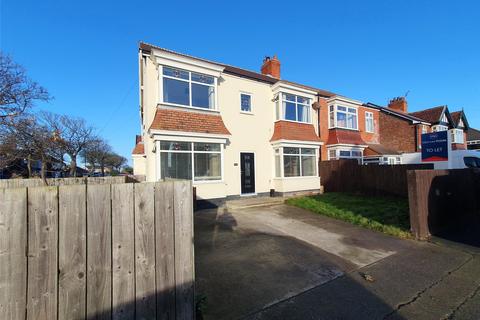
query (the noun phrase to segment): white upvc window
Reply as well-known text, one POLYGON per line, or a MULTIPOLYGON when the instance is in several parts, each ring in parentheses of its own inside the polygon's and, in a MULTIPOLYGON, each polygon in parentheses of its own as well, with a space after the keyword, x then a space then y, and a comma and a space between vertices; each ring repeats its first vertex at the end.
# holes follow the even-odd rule
POLYGON ((329 106, 329 128, 338 128, 354 130, 358 130, 358 112, 357 108, 344 106, 335 104, 329 106))
POLYGON ((422 125, 421 130, 422 130, 421 133, 424 134, 428 132, 427 130, 428 130, 426 125, 422 125))
POLYGON ((452 143, 458 143, 463 144, 464 142, 464 131, 460 129, 452 129, 451 132, 451 137, 452 143))
POLYGON ((328 160, 349 159, 357 159, 361 161, 362 157, 363 157, 363 153, 362 149, 347 148, 340 147, 336 148, 329 149, 328 156, 328 160))
POLYGON ((252 95, 248 93, 245 93, 241 92, 240 95, 240 111, 243 113, 252 113, 252 95))
POLYGON ((302 177, 310 177, 317 176, 317 148, 289 147, 286 146, 275 149, 275 175, 277 178, 302 177))
POLYGON ((168 104, 179 106, 212 110, 216 110, 215 95, 217 79, 212 76, 170 67, 166 66, 162 66, 161 81, 162 102, 168 104))
POLYGON ((443 125, 436 125, 432 126, 432 132, 448 131, 448 127, 443 125))
POLYGON ((223 179, 222 174, 222 161, 223 157, 222 153, 223 145, 219 143, 205 143, 195 142, 173 141, 160 141, 160 176, 162 180, 175 179, 183 179, 192 180, 192 176, 194 182, 203 181, 220 181, 223 179))
POLYGON ((310 99, 300 96, 292 94, 284 93, 280 93, 277 100, 276 109, 276 120, 286 120, 305 123, 311 123, 310 99))
POLYGON ((366 132, 374 133, 374 120, 373 113, 371 112, 366 111, 365 114, 365 127, 366 132))

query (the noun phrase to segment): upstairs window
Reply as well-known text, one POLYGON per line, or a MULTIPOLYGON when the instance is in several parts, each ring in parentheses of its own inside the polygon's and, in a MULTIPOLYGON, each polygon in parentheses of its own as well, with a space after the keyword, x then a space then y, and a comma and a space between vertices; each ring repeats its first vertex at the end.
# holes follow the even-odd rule
POLYGON ((215 109, 215 78, 211 76, 163 66, 163 102, 168 103, 185 106, 206 109, 215 109))
POLYGON ((374 133, 374 122, 373 113, 371 112, 365 112, 365 127, 366 132, 374 133))
POLYGON ((295 95, 283 93, 279 97, 279 102, 277 102, 277 120, 287 120, 299 122, 310 123, 310 99, 303 97, 295 95))
POLYGON ((459 129, 452 129, 451 132, 451 137, 452 143, 458 143, 463 144, 464 142, 464 134, 463 130, 459 129))
POLYGON ((436 125, 432 126, 432 132, 448 131, 448 127, 443 125, 436 125))
POLYGON ((251 113, 252 111, 252 97, 250 94, 242 93, 240 94, 241 106, 241 112, 251 113))
POLYGON ((330 105, 329 110, 329 128, 341 128, 345 129, 358 130, 358 122, 357 109, 352 107, 348 107, 339 105, 330 105))

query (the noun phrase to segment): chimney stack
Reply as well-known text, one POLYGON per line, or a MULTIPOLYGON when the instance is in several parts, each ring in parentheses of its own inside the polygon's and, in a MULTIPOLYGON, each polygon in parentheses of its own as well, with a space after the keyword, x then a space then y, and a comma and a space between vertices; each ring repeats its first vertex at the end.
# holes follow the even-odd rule
POLYGON ((268 56, 264 58, 262 67, 261 68, 261 73, 275 78, 280 79, 280 62, 277 57, 278 56, 274 55, 273 58, 269 57, 268 56))
POLYGON ((389 101, 388 108, 405 113, 409 112, 408 111, 408 105, 407 101, 405 97, 396 97, 389 101))

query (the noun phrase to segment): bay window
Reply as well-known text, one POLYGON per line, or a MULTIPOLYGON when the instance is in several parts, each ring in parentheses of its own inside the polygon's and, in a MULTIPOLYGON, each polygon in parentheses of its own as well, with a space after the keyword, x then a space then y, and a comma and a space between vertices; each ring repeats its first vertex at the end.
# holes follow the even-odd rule
POLYGON ((451 139, 452 143, 458 143, 463 144, 464 142, 464 134, 463 130, 459 129, 452 129, 451 132, 451 139))
POLYGON ((163 98, 163 102, 168 103, 185 106, 206 109, 215 109, 215 89, 216 79, 212 76, 202 74, 169 67, 163 66, 162 70, 163 98))
POLYGON ((432 126, 432 132, 448 131, 448 127, 444 125, 436 125, 432 126))
POLYGON ((352 107, 348 107, 334 104, 329 106, 329 128, 339 128, 357 130, 358 128, 358 122, 357 109, 352 107))
POLYGON ((310 99, 303 97, 291 94, 281 93, 277 102, 276 109, 276 116, 277 120, 287 120, 306 123, 311 123, 310 108, 310 99))
POLYGON ((168 141, 160 141, 160 165, 161 179, 184 179, 191 180, 193 175, 193 181, 214 181, 222 180, 222 165, 221 144, 215 143, 202 143, 190 142, 168 141))
POLYGON ((328 160, 349 159, 360 159, 363 157, 363 153, 361 149, 340 148, 337 148, 333 149, 329 149, 328 156, 328 160))
POLYGON ((275 150, 275 177, 282 177, 282 168, 283 170, 283 177, 317 176, 317 164, 316 149, 312 148, 284 147, 281 147, 275 150))

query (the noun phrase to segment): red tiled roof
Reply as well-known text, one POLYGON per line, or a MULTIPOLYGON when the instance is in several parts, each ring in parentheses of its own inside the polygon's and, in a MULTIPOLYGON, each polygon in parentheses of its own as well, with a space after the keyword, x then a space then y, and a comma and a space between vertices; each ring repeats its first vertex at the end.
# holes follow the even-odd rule
POLYGON ((139 46, 140 50, 144 50, 146 52, 151 52, 152 49, 154 49, 186 57, 191 58, 210 63, 218 65, 224 67, 224 72, 251 79, 268 83, 273 84, 279 81, 285 82, 294 85, 307 89, 315 91, 320 95, 326 97, 331 97, 335 95, 334 93, 324 90, 289 81, 277 79, 263 74, 229 65, 208 60, 177 52, 164 48, 142 42, 140 42, 139 46))
POLYGON ((431 123, 435 123, 439 121, 445 108, 445 106, 440 106, 432 108, 431 108, 411 113, 408 113, 411 115, 431 123))
POLYGON ((475 128, 470 128, 467 132, 467 141, 473 141, 480 140, 480 130, 474 129, 475 128))
POLYGON ((230 133, 224 124, 222 118, 218 115, 187 111, 182 111, 170 109, 157 109, 154 119, 149 129, 160 130, 176 131, 189 132, 202 133, 215 134, 230 135, 230 133))
POLYGON ((327 143, 327 145, 338 144, 364 145, 366 145, 366 142, 362 139, 359 131, 348 130, 338 129, 332 129, 330 130, 329 131, 329 135, 327 143))
POLYGON ((138 142, 135 146, 132 152, 132 154, 137 155, 137 154, 139 155, 143 155, 145 153, 144 150, 144 146, 143 142, 138 142))
POLYGON ((274 132, 270 140, 271 141, 285 140, 306 141, 312 141, 319 142, 321 141, 316 133, 313 125, 311 124, 291 122, 289 121, 276 121, 274 128, 274 132))

